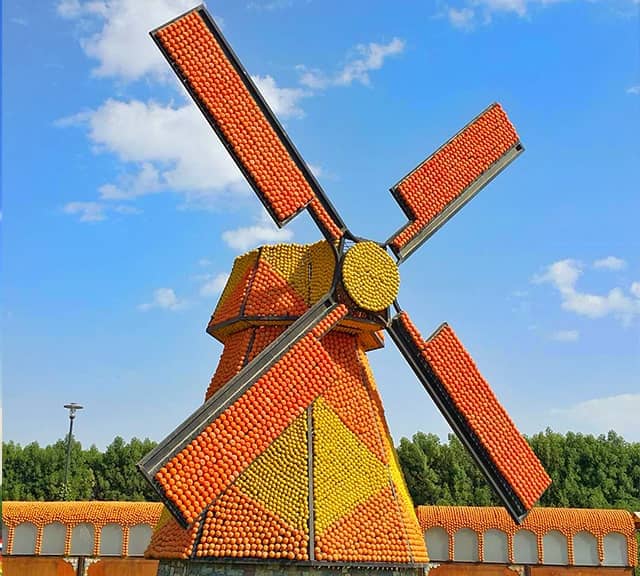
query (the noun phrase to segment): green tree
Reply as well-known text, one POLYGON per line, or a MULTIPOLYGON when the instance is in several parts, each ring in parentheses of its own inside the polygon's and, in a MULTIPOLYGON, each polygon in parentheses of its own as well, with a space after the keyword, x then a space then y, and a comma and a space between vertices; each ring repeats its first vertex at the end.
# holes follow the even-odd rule
MULTIPOLYGON (((136 468, 136 463, 156 444, 148 439, 142 441, 135 438, 128 444, 121 438, 116 438, 103 454, 94 445, 84 451, 79 442, 72 439, 68 489, 68 500, 154 500, 156 496, 136 468)), ((3 443, 3 500, 62 500, 66 458, 66 441, 61 439, 54 444, 42 448, 38 443, 32 443, 23 447, 12 442, 3 443)))
POLYGON ((147 439, 142 441, 134 437, 128 445, 121 437, 116 437, 100 458, 96 458, 94 465, 94 470, 96 481, 94 496, 96 500, 129 500, 133 501, 156 500, 156 495, 136 467, 141 458, 154 447, 155 443, 147 439))
MULTIPOLYGON (((640 510, 640 443, 629 443, 614 432, 599 437, 574 433, 560 434, 549 430, 527 439, 554 482, 541 498, 540 505, 554 507, 621 508, 629 510, 640 510)), ((409 440, 403 437, 398 447, 398 456, 411 495, 416 505, 490 505, 499 503, 497 498, 460 442, 453 435, 443 444, 436 435, 419 432, 409 440)))

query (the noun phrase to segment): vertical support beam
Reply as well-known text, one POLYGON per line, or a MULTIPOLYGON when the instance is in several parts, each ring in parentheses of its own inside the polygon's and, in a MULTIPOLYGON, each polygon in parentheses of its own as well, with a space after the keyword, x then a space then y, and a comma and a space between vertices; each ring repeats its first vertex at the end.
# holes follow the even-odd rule
POLYGON ((313 418, 313 411, 315 401, 307 407, 307 455, 308 477, 308 503, 309 517, 308 521, 309 533, 309 550, 308 552, 310 561, 315 561, 315 521, 314 498, 313 465, 314 467, 313 418))

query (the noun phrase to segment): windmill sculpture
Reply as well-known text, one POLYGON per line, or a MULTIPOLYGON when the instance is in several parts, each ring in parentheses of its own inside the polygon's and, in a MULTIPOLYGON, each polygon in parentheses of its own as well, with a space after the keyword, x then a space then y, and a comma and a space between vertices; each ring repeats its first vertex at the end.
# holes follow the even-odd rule
POLYGON ((428 561, 424 541, 397 460, 365 352, 382 346, 382 329, 389 335, 517 522, 521 521, 549 484, 549 477, 492 392, 452 330, 445 323, 426 342, 396 300, 399 286, 398 267, 491 179, 524 150, 501 107, 495 103, 391 189, 410 222, 383 244, 357 237, 349 231, 204 7, 198 7, 150 33, 276 223, 281 226, 307 208, 326 239, 316 244, 265 246, 238 258, 206 331, 224 343, 223 354, 202 406, 152 451, 138 466, 169 509, 156 528, 147 554, 153 557, 284 560, 316 564, 343 564, 387 567, 420 565, 428 561))

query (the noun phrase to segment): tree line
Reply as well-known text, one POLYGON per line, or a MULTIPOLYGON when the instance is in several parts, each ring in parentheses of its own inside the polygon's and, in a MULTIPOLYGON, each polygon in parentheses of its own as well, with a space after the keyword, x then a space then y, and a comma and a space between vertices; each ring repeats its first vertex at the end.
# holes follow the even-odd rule
MULTIPOLYGON (((540 505, 550 507, 609 508, 640 510, 640 442, 630 443, 614 432, 598 436, 575 433, 561 434, 548 430, 526 439, 554 482, 541 497, 540 505)), ((451 434, 446 442, 441 442, 438 436, 419 432, 410 439, 403 438, 397 448, 399 460, 411 495, 416 505, 475 505, 479 506, 500 505, 497 498, 459 440, 451 434)))
MULTIPOLYGON (((540 505, 554 507, 615 508, 640 511, 640 443, 629 443, 613 432, 598 437, 573 433, 561 434, 548 430, 527 439, 554 482, 542 497, 540 505)), ((399 460, 411 495, 416 505, 499 505, 498 500, 460 442, 452 435, 443 443, 437 435, 419 432, 410 439, 403 438, 397 448, 399 460)), ((69 500, 156 500, 157 496, 137 470, 136 463, 157 444, 150 440, 133 439, 127 443, 119 436, 102 452, 94 446, 84 450, 77 440, 72 441, 68 493, 69 500)), ((57 500, 63 496, 66 449, 66 440, 42 447, 35 442, 24 446, 11 442, 3 443, 3 500, 57 500)))

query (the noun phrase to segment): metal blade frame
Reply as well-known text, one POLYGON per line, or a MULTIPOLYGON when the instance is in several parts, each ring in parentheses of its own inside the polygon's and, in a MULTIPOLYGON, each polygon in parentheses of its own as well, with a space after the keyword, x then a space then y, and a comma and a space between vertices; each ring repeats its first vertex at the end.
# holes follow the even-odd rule
MULTIPOLYGON (((528 512, 518 497, 500 472, 483 446, 475 432, 469 427, 460 413, 451 400, 448 393, 440 380, 423 357, 416 343, 408 334, 402 325, 397 314, 391 321, 387 329, 392 339, 438 408, 467 450, 490 484, 499 496, 509 513, 517 524, 521 524, 528 512)), ((434 333, 440 331, 441 325, 434 333)))
MULTIPOLYGON (((220 140, 225 147, 271 217, 278 227, 282 227, 308 207, 308 203, 286 219, 280 221, 269 202, 248 170, 235 153, 233 146, 225 137, 216 120, 203 103, 189 81, 178 68, 158 37, 157 32, 174 22, 193 12, 197 12, 213 36, 220 46, 252 97, 309 185, 319 202, 333 221, 343 234, 347 232, 347 227, 315 177, 247 72, 205 6, 202 4, 151 31, 150 35, 220 140)), ((323 227, 313 213, 309 212, 327 240, 332 243, 335 239, 323 227)))

